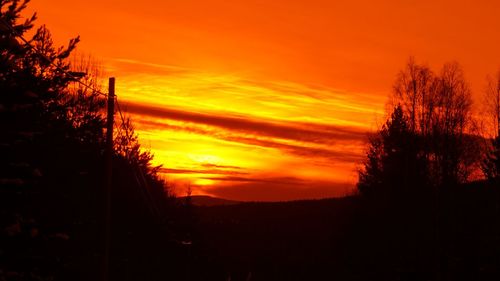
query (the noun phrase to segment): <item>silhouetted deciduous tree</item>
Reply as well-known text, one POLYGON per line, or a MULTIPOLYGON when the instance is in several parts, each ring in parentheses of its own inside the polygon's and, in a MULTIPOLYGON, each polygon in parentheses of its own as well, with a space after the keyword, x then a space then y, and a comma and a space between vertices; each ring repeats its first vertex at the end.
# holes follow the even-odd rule
POLYGON ((475 129, 471 111, 471 92, 458 63, 445 64, 439 74, 435 74, 427 66, 418 64, 411 58, 405 68, 397 76, 391 101, 394 106, 394 110, 384 125, 374 136, 370 137, 367 157, 359 174, 358 190, 363 194, 382 194, 399 197, 422 195, 433 188, 451 187, 467 181, 472 173, 480 170, 481 154, 478 137, 474 137, 475 129))
MULTIPOLYGON (((387 169, 393 165, 399 168, 402 175, 408 179, 401 187, 402 191, 410 185, 435 186, 451 186, 466 182, 470 176, 478 167, 480 153, 477 139, 472 136, 474 132, 474 124, 471 112, 471 92, 460 67, 457 63, 445 64, 438 75, 431 71, 427 66, 418 64, 411 58, 404 69, 398 74, 394 87, 393 104, 396 104, 405 120, 409 137, 406 141, 399 142, 408 153, 403 163, 399 158, 393 164, 390 159, 386 162, 381 164, 381 170, 387 169)), ((361 174, 360 179, 367 177, 361 174)), ((366 167, 366 172, 372 167, 366 167)), ((387 129, 382 129, 381 134, 387 129)), ((362 189, 365 184, 360 184, 362 189)), ((382 146, 387 145, 382 142, 382 146)))
MULTIPOLYGON (((481 140, 477 133, 471 111, 471 92, 459 65, 455 63, 445 64, 439 73, 432 72, 427 66, 417 64, 411 59, 405 69, 398 74, 394 87, 393 112, 379 131, 369 141, 368 153, 359 175, 358 189, 364 197, 376 200, 363 200, 363 219, 359 241, 365 239, 369 241, 365 246, 374 249, 375 253, 369 260, 380 259, 379 265, 395 265, 404 272, 423 273, 428 274, 430 280, 442 280, 443 276, 461 279, 462 270, 474 277, 487 264, 485 256, 498 256, 498 246, 484 251, 476 243, 482 239, 488 240, 491 245, 496 244, 488 237, 498 237, 498 189, 492 189, 482 181, 472 182, 474 173, 479 172, 482 154, 481 140), (475 223, 482 225, 486 231, 479 230, 475 223)), ((490 82, 489 101, 495 104, 490 114, 498 123, 500 92, 500 87, 490 82)), ((486 161, 488 177, 498 176, 496 167, 499 156, 494 148, 486 161)), ((496 276, 499 271, 495 270, 484 275, 496 276)), ((499 137, 493 147, 500 147, 499 137)))
POLYGON ((444 66, 438 79, 438 85, 436 95, 437 104, 433 113, 433 150, 435 158, 435 167, 439 174, 434 176, 437 183, 443 185, 453 185, 466 182, 473 166, 472 163, 480 159, 470 159, 471 155, 466 152, 473 149, 475 144, 471 142, 472 124, 471 108, 472 104, 471 93, 470 89, 464 77, 462 69, 457 63, 451 63, 444 66))
POLYGON ((435 74, 426 66, 417 64, 413 58, 410 58, 404 70, 400 71, 397 76, 395 83, 393 87, 394 95, 394 104, 400 104, 404 113, 407 117, 410 130, 414 133, 418 133, 425 136, 431 135, 432 129, 432 124, 433 112, 436 105, 436 99, 435 92, 437 85, 435 74))
POLYGON ((488 78, 488 82, 484 97, 484 101, 487 115, 491 117, 488 120, 493 131, 493 136, 491 139, 491 146, 488 146, 488 150, 486 154, 486 158, 483 163, 483 171, 486 177, 490 180, 497 180, 500 176, 500 70, 495 78, 497 79, 488 78))

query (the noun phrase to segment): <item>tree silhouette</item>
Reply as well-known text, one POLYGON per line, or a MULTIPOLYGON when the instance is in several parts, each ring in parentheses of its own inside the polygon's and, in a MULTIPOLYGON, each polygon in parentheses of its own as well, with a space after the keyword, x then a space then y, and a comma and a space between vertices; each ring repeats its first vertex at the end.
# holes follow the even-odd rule
POLYGON ((460 66, 456 63, 445 64, 438 75, 431 71, 427 66, 417 64, 414 59, 410 59, 404 70, 399 73, 395 82, 392 103, 400 106, 403 115, 406 120, 408 130, 411 137, 408 143, 401 143, 407 146, 407 150, 411 152, 403 169, 409 171, 419 170, 419 174, 410 176, 420 180, 418 184, 437 186, 452 186, 466 182, 477 167, 480 161, 478 141, 471 136, 474 132, 474 124, 471 111, 472 102, 471 93, 460 66))
MULTIPOLYGON (((82 74, 89 67, 72 66, 69 57, 80 39, 72 39, 66 47, 55 47, 48 29, 44 26, 31 33, 36 16, 20 23, 20 15, 29 1, 0 0, 0 132, 0 230, 0 281, 14 275, 20 280, 95 280, 99 274, 104 225, 104 182, 105 120, 102 114, 106 102, 96 91, 92 73, 82 74), (76 79, 81 79, 95 87, 75 86, 76 79)), ((166 270, 165 261, 172 261, 176 253, 171 241, 173 217, 168 215, 174 205, 166 190, 166 186, 151 163, 152 155, 142 150, 129 122, 123 129, 131 137, 118 140, 113 159, 114 173, 112 214, 112 279, 137 280, 151 274, 148 280, 165 279, 176 272, 166 270)))
POLYGON ((499 71, 495 80, 488 78, 488 84, 485 92, 484 101, 486 107, 486 111, 492 122, 491 123, 494 132, 491 141, 491 146, 489 146, 482 168, 487 179, 494 181, 500 177, 500 71, 499 71))
MULTIPOLYGON (((358 190, 363 194, 395 199, 392 201, 415 201, 431 195, 431 190, 443 191, 468 181, 471 174, 479 170, 481 161, 481 152, 480 141, 474 135, 474 124, 471 112, 471 93, 460 66, 456 63, 445 64, 438 76, 426 66, 418 64, 411 58, 405 68, 397 76, 391 101, 394 105, 392 113, 380 130, 369 139, 369 145, 363 168, 359 172, 358 190)), ((487 164, 491 167, 496 159, 493 154, 487 164)))
POLYGON ((472 107, 471 93, 468 85, 464 78, 463 72, 457 63, 445 64, 438 79, 438 86, 436 94, 437 98, 437 105, 434 112, 433 128, 434 148, 436 159, 436 167, 440 173, 436 177, 436 181, 441 184, 446 186, 466 182, 470 173, 471 162, 476 159, 468 159, 467 151, 474 147, 473 143, 468 142, 468 135, 472 120, 471 115, 471 105, 472 107))
POLYGON ((376 135, 369 138, 369 145, 365 161, 362 169, 358 173, 358 180, 357 187, 361 194, 371 196, 379 190, 384 186, 383 175, 382 159, 383 155, 383 145, 379 134, 376 135))
POLYGON ((400 71, 397 76, 395 83, 393 87, 394 95, 394 104, 400 104, 404 113, 407 117, 410 130, 414 133, 419 133, 425 136, 430 135, 432 130, 432 113, 436 105, 434 92, 436 88, 436 78, 434 74, 427 66, 417 64, 414 58, 410 58, 404 70, 400 71))
POLYGON ((400 198, 401 192, 407 193, 424 184, 422 176, 419 173, 423 168, 417 164, 423 164, 418 157, 417 152, 415 148, 416 136, 411 132, 410 123, 404 114, 402 107, 398 105, 394 109, 391 115, 377 135, 371 138, 364 169, 360 170, 359 177, 358 188, 362 194, 375 194, 387 197, 396 196, 400 198))
MULTIPOLYGON (((405 280, 411 277, 416 279, 439 280, 447 279, 466 280, 476 278, 484 268, 491 268, 483 280, 494 280, 489 276, 498 276, 498 263, 489 262, 494 255, 497 260, 500 251, 497 246, 483 248, 477 244, 480 240, 489 245, 497 245, 499 212, 499 195, 495 180, 493 186, 469 176, 478 172, 484 151, 476 131, 471 111, 471 93, 460 66, 455 63, 445 64, 437 75, 426 66, 417 64, 411 59, 404 70, 398 74, 394 88, 392 113, 380 130, 370 137, 367 153, 363 168, 359 172, 358 190, 362 194, 359 228, 354 231, 357 236, 356 242, 361 244, 360 255, 368 255, 361 269, 374 264, 372 271, 376 277, 380 268, 395 266, 388 271, 392 274, 400 270, 402 275, 395 279, 385 275, 373 280, 405 280), (420 273, 428 277, 415 278, 420 273), (410 273, 406 278, 402 273, 410 273)), ((497 175, 498 155, 495 149, 500 145, 497 137, 488 158, 484 162, 485 173, 493 180, 497 175)), ((490 82, 489 102, 496 104, 497 85, 490 82)), ((498 123, 498 102, 489 115, 498 123)))

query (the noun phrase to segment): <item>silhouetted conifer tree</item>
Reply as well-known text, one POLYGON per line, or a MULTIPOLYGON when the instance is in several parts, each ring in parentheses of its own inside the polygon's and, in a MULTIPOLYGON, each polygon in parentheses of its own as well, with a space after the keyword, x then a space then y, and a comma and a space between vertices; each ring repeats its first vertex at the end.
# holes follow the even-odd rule
POLYGON ((361 194, 371 196, 383 187, 383 169, 382 164, 383 148, 381 139, 378 133, 374 136, 370 137, 368 150, 366 155, 366 159, 364 163, 364 167, 359 171, 358 175, 359 179, 358 180, 357 187, 361 194))
MULTIPOLYGON (((67 47, 55 47, 46 26, 37 29, 25 42, 20 37, 28 37, 37 16, 20 23, 21 14, 29 1, 0 0, 0 235, 0 281, 16 275, 19 280, 86 280, 97 279, 101 269, 99 262, 102 253, 104 190, 105 177, 104 173, 105 123, 102 113, 106 101, 93 90, 86 87, 68 87, 78 79, 88 79, 90 74, 84 75, 73 73, 69 57, 79 41, 78 37, 70 41, 67 47)), ((175 251, 169 246, 168 219, 163 215, 171 204, 157 168, 151 165, 152 154, 141 150, 135 134, 129 124, 123 128, 131 137, 117 141, 117 150, 114 156, 113 223, 112 267, 128 270, 112 270, 115 279, 127 279, 138 280, 140 276, 148 280, 163 279, 170 274, 165 269, 165 263, 175 251), (151 214, 150 209, 153 203, 157 210, 156 217, 151 214)))
POLYGON ((359 174, 358 188, 361 193, 369 195, 375 193, 375 195, 392 196, 405 192, 407 193, 417 188, 422 188, 423 181, 419 173, 418 164, 423 162, 418 157, 415 147, 416 137, 410 130, 409 123, 404 114, 401 106, 397 105, 394 109, 390 117, 379 132, 371 139, 366 161, 363 168, 359 174))

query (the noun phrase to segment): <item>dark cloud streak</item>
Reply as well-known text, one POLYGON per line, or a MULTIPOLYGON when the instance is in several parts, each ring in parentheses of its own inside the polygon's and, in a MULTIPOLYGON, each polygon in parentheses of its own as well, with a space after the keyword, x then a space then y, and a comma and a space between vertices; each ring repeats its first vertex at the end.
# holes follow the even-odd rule
POLYGON ((276 138, 315 143, 331 144, 337 141, 345 141, 360 142, 364 140, 366 136, 366 132, 352 127, 330 126, 311 124, 288 122, 273 122, 265 120, 253 120, 247 117, 233 116, 221 116, 195 112, 191 112, 167 108, 163 108, 135 103, 129 103, 126 108, 130 113, 135 114, 194 123, 214 126, 228 130, 252 134, 259 136, 266 136, 276 138))
POLYGON ((170 174, 197 174, 218 175, 246 175, 249 173, 244 172, 231 170, 211 169, 180 169, 166 168, 162 168, 158 171, 161 173, 170 174))
POLYGON ((273 148, 296 155, 311 158, 324 158, 348 163, 359 162, 362 157, 358 152, 349 150, 343 151, 338 151, 331 149, 301 145, 287 144, 269 139, 260 139, 257 137, 252 137, 236 134, 216 132, 197 127, 189 126, 181 126, 166 124, 165 123, 148 120, 139 121, 139 122, 152 128, 158 128, 170 130, 185 131, 203 135, 212 136, 226 141, 267 148, 273 148))

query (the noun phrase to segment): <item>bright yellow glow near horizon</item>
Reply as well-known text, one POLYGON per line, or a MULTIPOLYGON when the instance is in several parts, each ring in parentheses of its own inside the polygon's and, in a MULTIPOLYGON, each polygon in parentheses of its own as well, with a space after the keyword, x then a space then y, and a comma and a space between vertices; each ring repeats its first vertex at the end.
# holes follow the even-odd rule
POLYGON ((300 190, 321 181, 324 196, 344 195, 346 185, 353 186, 356 179, 355 172, 364 148, 365 133, 375 128, 374 120, 383 113, 383 102, 362 94, 348 94, 324 87, 314 87, 288 82, 256 82, 244 77, 212 74, 185 69, 120 60, 113 60, 110 66, 116 71, 132 68, 146 68, 148 74, 134 75, 122 75, 117 82, 117 93, 124 109, 129 110, 135 124, 143 146, 150 149, 155 155, 154 163, 163 165, 165 175, 181 195, 189 185, 194 194, 221 195, 216 192, 218 186, 258 184, 263 185, 280 181, 300 190))

